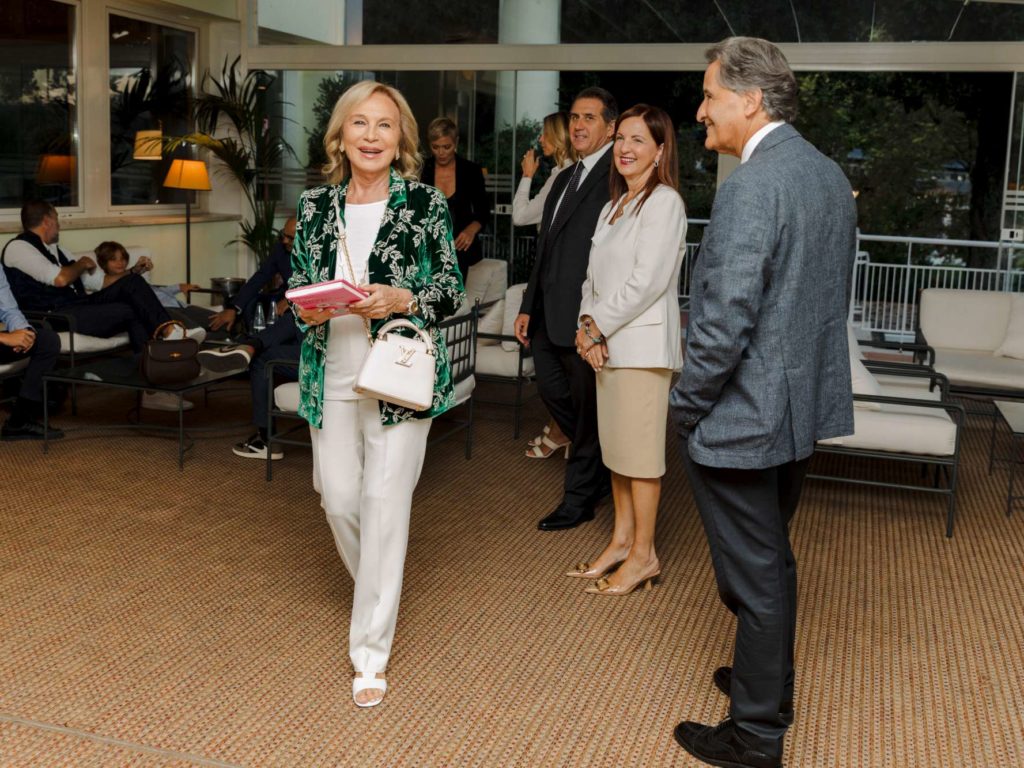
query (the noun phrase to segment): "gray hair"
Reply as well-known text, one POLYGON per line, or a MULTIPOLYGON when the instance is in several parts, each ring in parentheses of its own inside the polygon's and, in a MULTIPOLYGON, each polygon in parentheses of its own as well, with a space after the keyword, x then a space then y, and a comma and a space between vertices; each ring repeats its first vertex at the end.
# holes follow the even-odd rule
POLYGON ((762 94, 762 105, 765 112, 772 120, 795 121, 798 109, 798 90, 794 74, 781 50, 772 43, 764 39, 748 37, 729 37, 706 50, 705 57, 708 64, 718 61, 720 65, 719 80, 725 88, 740 93, 760 89, 762 94))

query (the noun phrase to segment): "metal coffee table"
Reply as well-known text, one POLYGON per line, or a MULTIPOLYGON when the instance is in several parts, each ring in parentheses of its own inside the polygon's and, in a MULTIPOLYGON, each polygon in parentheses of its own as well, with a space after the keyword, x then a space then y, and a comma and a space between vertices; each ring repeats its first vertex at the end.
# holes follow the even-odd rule
MULTIPOLYGON (((154 385, 142 376, 135 357, 116 357, 87 362, 73 367, 55 369, 44 376, 44 424, 49 425, 47 389, 49 383, 59 382, 77 386, 88 385, 135 391, 137 406, 141 412, 141 396, 144 391, 152 391, 168 393, 177 398, 178 407, 177 411, 178 421, 176 428, 150 424, 136 423, 129 426, 162 431, 177 432, 179 469, 183 468, 184 454, 186 450, 183 399, 186 394, 203 389, 217 382, 222 381, 245 371, 245 368, 223 372, 214 372, 203 369, 197 378, 178 384, 154 385)), ((43 447, 44 453, 48 452, 48 430, 44 435, 43 447)))
POLYGON ((1008 463, 1008 484, 1006 510, 1006 516, 1011 515, 1015 501, 1024 500, 1024 494, 1014 495, 1016 469, 1018 465, 1024 463, 1021 458, 1021 452, 1024 447, 1024 402, 993 401, 995 407, 990 440, 989 473, 991 473, 994 463, 1008 463), (1008 457, 1004 459, 995 458, 995 445, 997 426, 1001 420, 1010 434, 1010 445, 1008 457))

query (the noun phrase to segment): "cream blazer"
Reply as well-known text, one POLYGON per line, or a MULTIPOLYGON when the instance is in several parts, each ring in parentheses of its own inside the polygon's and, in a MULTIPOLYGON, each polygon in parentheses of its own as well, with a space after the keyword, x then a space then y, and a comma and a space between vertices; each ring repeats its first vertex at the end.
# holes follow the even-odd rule
POLYGON ((604 206, 593 237, 587 276, 582 288, 580 316, 590 315, 607 339, 609 353, 608 366, 618 368, 663 368, 677 370, 682 367, 678 290, 679 276, 685 252, 686 215, 682 197, 668 185, 659 185, 638 212, 636 199, 630 202, 615 224, 609 224, 612 202, 604 206))

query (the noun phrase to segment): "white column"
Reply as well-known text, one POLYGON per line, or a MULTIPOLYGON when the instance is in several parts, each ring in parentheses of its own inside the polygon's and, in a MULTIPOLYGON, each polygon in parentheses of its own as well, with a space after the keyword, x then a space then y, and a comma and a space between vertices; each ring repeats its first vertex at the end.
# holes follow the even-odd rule
MULTIPOLYGON (((552 71, 501 72, 498 83, 497 106, 497 127, 514 124, 525 118, 539 120, 557 108, 559 73, 552 71)), ((501 0, 499 22, 499 44, 558 44, 560 37, 561 0, 501 0)))

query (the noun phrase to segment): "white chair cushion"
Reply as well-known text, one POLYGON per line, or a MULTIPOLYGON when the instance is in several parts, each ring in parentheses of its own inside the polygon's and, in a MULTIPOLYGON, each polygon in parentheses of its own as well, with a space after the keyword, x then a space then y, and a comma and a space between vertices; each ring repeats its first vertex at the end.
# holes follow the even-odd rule
POLYGON ((947 376, 952 385, 972 386, 1024 390, 1024 360, 1008 357, 996 357, 989 351, 936 348, 935 369, 947 376))
MULTIPOLYGON (((504 314, 501 335, 514 335, 514 322, 520 311, 523 295, 527 286, 526 282, 510 286, 505 294, 505 301, 504 314)), ((506 352, 515 352, 519 345, 517 341, 502 341, 501 345, 506 352)))
MULTIPOLYGON (((877 396, 882 395, 882 388, 870 371, 868 371, 863 362, 856 356, 859 345, 850 348, 851 381, 853 394, 877 396)), ((880 403, 853 400, 855 409, 880 410, 880 403)))
POLYGON ((858 340, 852 323, 847 322, 848 343, 850 355, 862 360, 864 359, 863 351, 858 340))
POLYGON ((1006 335, 1010 316, 1012 294, 1002 292, 942 289, 927 289, 922 291, 919 310, 919 324, 928 344, 934 347, 993 352, 1001 346, 1006 335))
POLYGON ((469 400, 475 388, 475 377, 471 375, 465 379, 456 383, 454 390, 455 404, 460 405, 469 400))
POLYGON ((915 455, 948 456, 954 454, 956 439, 956 425, 945 410, 885 404, 878 412, 858 408, 854 413, 855 430, 853 435, 820 441, 820 444, 915 455))
POLYGON ((1024 360, 1024 295, 1012 295, 1012 303, 1010 316, 1005 336, 1000 346, 993 354, 1000 356, 1024 360))
POLYGON ((278 385, 274 390, 274 401, 277 409, 293 413, 297 413, 300 401, 300 388, 298 382, 288 382, 278 385))
POLYGON ((0 375, 5 375, 14 373, 28 366, 31 358, 24 358, 24 359, 12 361, 12 362, 0 364, 0 375))
POLYGON ((924 399, 937 401, 941 400, 941 390, 937 388, 933 390, 930 389, 930 380, 922 377, 906 377, 876 374, 875 379, 881 387, 883 395, 892 397, 924 399))
POLYGON ((471 266, 465 280, 466 299, 456 314, 466 314, 478 299, 483 304, 500 299, 504 295, 507 283, 507 265, 505 261, 494 259, 484 259, 471 266))
MULTIPOLYGON (((481 347, 477 349, 476 373, 513 378, 518 375, 519 355, 518 349, 510 352, 505 350, 502 346, 481 347)), ((523 376, 532 376, 534 372, 533 357, 526 357, 523 362, 523 376)))
MULTIPOLYGON (((504 317, 505 299, 502 298, 482 315, 479 319, 478 324, 478 333, 499 334, 502 332, 504 317)), ((493 346, 498 344, 499 342, 493 339, 478 339, 478 346, 493 346)))
MULTIPOLYGON (((74 350, 76 354, 105 352, 116 350, 129 345, 129 338, 127 333, 122 333, 106 338, 91 336, 79 333, 74 333, 74 350)), ((62 353, 71 353, 70 332, 58 332, 62 353)))

